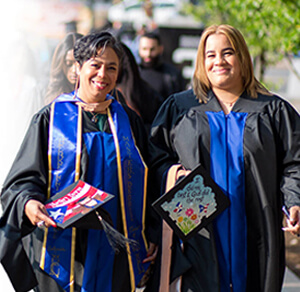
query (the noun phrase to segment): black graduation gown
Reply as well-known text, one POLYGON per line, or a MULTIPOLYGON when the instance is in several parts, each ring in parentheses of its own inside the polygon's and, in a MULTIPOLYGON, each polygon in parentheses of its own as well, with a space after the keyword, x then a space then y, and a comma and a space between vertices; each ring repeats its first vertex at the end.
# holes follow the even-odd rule
POLYGON ((173 65, 165 62, 161 62, 154 67, 146 67, 141 64, 139 65, 141 77, 151 85, 163 98, 165 100, 172 94, 179 92, 185 89, 185 82, 182 76, 180 71, 173 65))
MULTIPOLYGON (((288 102, 276 96, 259 95, 256 99, 250 98, 244 92, 232 109, 233 112, 247 113, 243 136, 244 176, 245 182, 245 206, 247 222, 247 278, 246 291, 281 291, 285 266, 284 247, 284 236, 281 229, 282 221, 282 215, 281 208, 283 203, 290 207, 294 205, 300 205, 300 119, 298 114, 288 102)), ((213 113, 222 111, 221 107, 213 93, 209 92, 209 101, 205 104, 197 104, 194 94, 190 90, 172 96, 164 103, 153 123, 150 139, 151 162, 159 184, 171 165, 180 163, 188 169, 192 169, 200 162, 209 172, 211 164, 211 135, 207 112, 213 113)), ((183 274, 182 291, 219 291, 218 264, 212 226, 209 226, 205 236, 198 234, 186 243, 183 252, 175 245, 179 242, 175 235, 171 271, 171 281, 178 275, 183 274)), ((156 291, 158 279, 154 279, 150 285, 154 285, 150 291, 156 291)))
MULTIPOLYGON (((18 153, 4 184, 1 195, 1 200, 3 211, 3 215, 0 221, 0 258, 1 262, 8 273, 11 281, 16 291, 27 291, 31 289, 39 283, 39 286, 34 289, 37 291, 62 291, 61 287, 51 278, 39 268, 39 260, 43 237, 43 231, 31 224, 23 212, 25 203, 30 199, 36 199, 44 202, 46 199, 48 179, 48 161, 47 157, 48 141, 48 130, 50 106, 46 106, 33 117, 31 123, 18 153), (21 244, 21 237, 23 242, 26 252, 21 244)), ((77 230, 76 241, 75 278, 76 278, 75 291, 79 291, 83 273, 87 240, 87 229, 81 228, 77 230)), ((143 125, 139 117, 131 110, 127 107, 123 105, 128 115, 137 146, 147 165, 148 152, 147 135, 143 125)), ((112 291, 130 291, 129 271, 124 268, 124 261, 127 261, 127 254, 122 250, 116 257, 114 269, 114 274, 118 276, 118 281, 114 281, 112 291)), ((87 113, 83 111, 83 133, 98 131, 97 126, 90 119, 87 113)), ((80 179, 84 180, 87 174, 88 160, 89 158, 83 144, 81 159, 81 172, 80 179)), ((121 217, 119 217, 117 229, 122 231, 121 217)), ((151 228, 145 231, 149 239, 151 236, 151 228)))

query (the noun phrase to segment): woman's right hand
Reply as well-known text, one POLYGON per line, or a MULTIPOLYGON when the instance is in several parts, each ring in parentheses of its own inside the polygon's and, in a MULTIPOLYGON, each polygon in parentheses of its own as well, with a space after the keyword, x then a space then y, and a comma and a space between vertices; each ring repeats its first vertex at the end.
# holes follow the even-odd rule
POLYGON ((184 176, 184 177, 191 173, 191 170, 187 170, 184 168, 182 168, 178 170, 176 176, 176 180, 179 178, 184 176))
POLYGON ((290 233, 299 237, 300 235, 300 206, 293 206, 289 209, 288 214, 287 223, 287 227, 283 228, 284 231, 289 231, 290 233))
POLYGON ((25 213, 28 218, 32 224, 36 226, 40 225, 44 225, 46 227, 51 227, 49 226, 57 227, 56 223, 50 218, 45 207, 41 202, 37 200, 31 199, 25 205, 25 213))

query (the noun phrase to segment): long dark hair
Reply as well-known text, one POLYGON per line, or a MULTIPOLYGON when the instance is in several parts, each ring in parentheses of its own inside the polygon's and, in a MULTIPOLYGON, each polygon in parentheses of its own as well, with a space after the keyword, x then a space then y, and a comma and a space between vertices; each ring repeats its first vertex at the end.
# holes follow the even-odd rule
POLYGON ((83 35, 78 33, 68 33, 64 38, 57 46, 55 49, 52 59, 50 74, 50 79, 47 90, 46 95, 46 102, 50 102, 60 94, 65 93, 72 92, 75 88, 74 84, 70 83, 65 75, 64 70, 63 71, 65 59, 67 52, 73 49, 76 41, 83 37, 83 35))
POLYGON ((121 43, 124 52, 124 56, 119 78, 118 83, 118 87, 121 91, 129 107, 130 107, 134 110, 140 115, 140 110, 142 106, 142 101, 141 97, 143 96, 143 90, 141 85, 142 81, 137 63, 131 51, 125 44, 121 43))
POLYGON ((162 96, 141 77, 138 65, 132 52, 124 43, 121 43, 124 52, 124 56, 122 66, 120 72, 119 79, 117 83, 117 87, 122 93, 128 106, 140 115, 147 129, 148 130, 154 118, 159 107, 163 101, 162 96))

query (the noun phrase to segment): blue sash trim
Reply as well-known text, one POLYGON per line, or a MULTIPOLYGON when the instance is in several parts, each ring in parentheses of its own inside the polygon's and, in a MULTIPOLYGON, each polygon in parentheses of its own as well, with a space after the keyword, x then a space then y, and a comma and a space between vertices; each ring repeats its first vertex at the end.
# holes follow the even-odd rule
MULTIPOLYGON (((146 257, 146 244, 144 230, 145 200, 146 200, 145 185, 147 174, 147 169, 142 160, 138 150, 135 146, 127 114, 119 103, 114 100, 110 106, 113 124, 116 130, 118 147, 112 134, 101 132, 86 133, 81 136, 85 143, 89 157, 94 157, 90 160, 86 182, 117 196, 104 206, 111 214, 115 228, 117 223, 117 210, 121 207, 124 235, 139 242, 140 246, 139 250, 132 250, 128 255, 128 261, 131 280, 132 292, 136 285, 141 279, 149 264, 143 264, 142 260, 146 257), (120 149, 120 160, 121 170, 117 167, 116 148, 120 149), (117 179, 120 172, 122 178, 117 179)), ((49 138, 52 134, 52 142, 49 148, 51 160, 50 173, 51 183, 50 192, 51 196, 74 182, 76 175, 75 167, 78 162, 78 156, 76 159, 77 139, 77 132, 78 108, 75 102, 80 100, 73 93, 60 95, 55 101, 55 106, 53 112, 53 126, 49 138)), ((113 274, 114 254, 103 230, 89 230, 88 242, 82 291, 111 291, 113 274)), ((43 251, 45 260, 41 259, 41 267, 51 276, 67 291, 72 291, 73 287, 71 282, 73 270, 72 263, 73 259, 70 251, 75 242, 74 229, 58 230, 54 228, 47 228, 46 232, 43 251)))
POLYGON ((230 198, 231 205, 215 219, 215 223, 217 252, 218 256, 220 274, 221 292, 229 292, 231 283, 234 292, 241 292, 246 291, 247 269, 247 228, 245 206, 244 158, 243 157, 243 144, 244 130, 247 117, 247 113, 242 113, 232 112, 225 116, 223 112, 206 112, 209 122, 211 137, 210 142, 211 168, 211 176, 222 189, 230 198))
MULTIPOLYGON (((80 162, 80 156, 78 156, 77 145, 82 143, 76 139, 81 136, 77 133, 82 131, 79 122, 81 118, 78 111, 79 109, 74 103, 66 102, 56 102, 52 104, 49 131, 49 146, 48 150, 49 164, 49 197, 64 189, 78 179, 79 172, 78 167, 78 159, 80 162), (61 131, 63 125, 64 132, 61 131)), ((45 236, 41 264, 41 268, 57 281, 59 285, 67 291, 73 291, 74 275, 74 268, 73 270, 74 259, 75 229, 60 230, 51 227, 47 229, 45 236)))
POLYGON ((116 127, 120 148, 122 170, 123 190, 123 199, 124 205, 122 206, 124 214, 123 215, 123 225, 126 221, 125 235, 129 238, 134 239, 139 243, 140 249, 131 249, 129 253, 129 261, 132 260, 135 278, 135 284, 138 284, 150 264, 143 264, 142 260, 146 257, 147 251, 146 241, 144 231, 144 219, 146 203, 146 193, 147 169, 136 146, 131 130, 128 117, 125 111, 118 102, 113 102, 111 107, 113 120, 116 127), (124 127, 125 121, 129 126, 124 127))
MULTIPOLYGON (((128 257, 129 270, 131 278, 132 291, 134 291, 136 285, 141 279, 149 264, 143 264, 142 261, 146 256, 146 246, 143 234, 143 216, 145 209, 144 203, 145 198, 144 194, 146 171, 145 166, 134 143, 127 114, 117 101, 113 101, 110 108, 113 125, 111 125, 116 131, 118 141, 115 141, 113 134, 102 132, 84 133, 84 141, 88 151, 88 156, 95 158, 89 164, 87 182, 117 196, 103 206, 111 215, 115 229, 117 225, 117 211, 121 204, 121 208, 124 234, 128 237, 134 239, 139 242, 140 246, 139 250, 132 250, 128 257), (118 156, 116 159, 116 153, 119 148, 120 156, 121 169, 118 169, 118 156), (121 182, 117 179, 121 170, 122 175, 121 182)), ((105 236, 104 231, 94 230, 89 230, 88 248, 85 265, 85 272, 81 291, 100 291, 107 292, 112 291, 113 275, 113 268, 115 255, 105 236)), ((123 267, 128 270, 128 265, 123 267)))
POLYGON ((53 136, 51 148, 52 150, 52 179, 50 196, 51 196, 62 190, 74 182, 75 178, 76 152, 78 121, 78 107, 74 103, 61 102, 55 103, 55 107, 53 125, 53 136), (61 130, 63 124, 63 133, 61 130), (68 127, 67 125, 72 125, 72 127, 68 127))
POLYGON ((58 96, 54 101, 55 102, 74 102, 74 103, 78 101, 82 101, 83 100, 79 99, 74 90, 73 92, 69 93, 65 93, 58 96))

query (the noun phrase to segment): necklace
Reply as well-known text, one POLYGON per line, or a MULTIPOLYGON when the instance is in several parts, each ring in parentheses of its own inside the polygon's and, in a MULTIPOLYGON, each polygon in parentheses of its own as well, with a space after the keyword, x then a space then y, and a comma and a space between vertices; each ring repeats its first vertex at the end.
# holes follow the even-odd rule
POLYGON ((103 114, 107 113, 107 109, 111 103, 112 101, 112 99, 110 99, 102 102, 96 103, 90 103, 80 102, 76 102, 76 104, 80 106, 86 111, 97 114, 99 113, 103 113, 103 114))
POLYGON ((218 99, 221 106, 223 110, 226 115, 230 113, 235 103, 238 99, 237 97, 236 99, 230 102, 224 101, 220 99, 218 99))
POLYGON ((230 102, 224 101, 220 99, 219 100, 220 102, 230 107, 232 107, 234 105, 238 98, 236 98, 236 99, 230 102))
POLYGON ((94 123, 97 123, 99 118, 98 115, 98 113, 90 112, 92 115, 92 119, 90 120, 94 123))
POLYGON ((96 103, 90 103, 90 104, 83 102, 76 102, 77 105, 82 107, 85 111, 89 112, 92 116, 91 120, 93 123, 97 123, 99 119, 99 115, 97 114, 105 114, 107 113, 107 109, 111 103, 113 99, 109 99, 102 102, 96 103))

